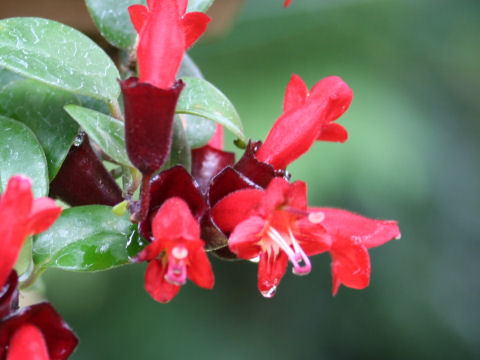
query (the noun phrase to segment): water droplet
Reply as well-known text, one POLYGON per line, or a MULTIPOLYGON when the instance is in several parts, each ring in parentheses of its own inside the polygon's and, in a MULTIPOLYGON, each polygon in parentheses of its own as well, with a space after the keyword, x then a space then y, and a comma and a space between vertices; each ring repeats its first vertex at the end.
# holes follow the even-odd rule
POLYGON ((325 214, 322 212, 313 212, 308 215, 308 220, 312 223, 317 224, 322 222, 325 218, 325 214))
POLYGON ((84 133, 82 132, 80 132, 75 138, 73 142, 73 146, 79 147, 83 142, 84 138, 84 133))
POLYGON ((277 288, 278 287, 274 286, 268 290, 262 291, 261 292, 262 296, 264 296, 266 298, 271 298, 275 295, 277 288))

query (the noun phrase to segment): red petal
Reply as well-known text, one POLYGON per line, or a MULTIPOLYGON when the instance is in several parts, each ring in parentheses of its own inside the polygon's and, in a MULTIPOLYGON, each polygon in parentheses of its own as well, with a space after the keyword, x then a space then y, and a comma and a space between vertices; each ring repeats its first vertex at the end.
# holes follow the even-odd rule
POLYGON ((31 189, 31 183, 29 179, 20 175, 10 178, 5 191, 0 198, 0 271, 0 287, 4 285, 16 261, 22 246, 28 234, 28 215, 31 210, 33 199, 33 195, 31 189))
POLYGON ((370 259, 367 248, 360 242, 357 242, 350 238, 337 237, 334 242, 330 251, 332 258, 333 295, 336 295, 341 284, 354 289, 362 289, 368 286, 370 277, 370 259))
POLYGON ((344 143, 348 138, 348 133, 344 127, 338 124, 334 123, 330 123, 323 126, 320 134, 317 139, 317 141, 322 141, 337 142, 344 143))
POLYGON ((143 5, 139 4, 135 4, 128 7, 129 15, 130 15, 130 19, 137 33, 140 33, 146 20, 148 16, 148 9, 143 5))
POLYGON ((163 0, 155 2, 153 6, 149 9, 151 14, 147 19, 140 34, 140 38, 137 53, 139 72, 141 82, 147 82, 159 88, 166 89, 172 87, 183 57, 185 49, 185 37, 184 30, 179 12, 179 8, 177 4, 177 0, 163 0))
POLYGON ((198 247, 192 250, 189 254, 187 270, 187 275, 190 280, 194 282, 197 286, 208 289, 212 289, 214 285, 214 275, 209 261, 207 255, 202 247, 198 247))
POLYGON ((263 191, 254 189, 246 189, 234 192, 226 196, 215 205, 211 212, 212 217, 216 224, 223 232, 227 233, 232 232, 236 225, 237 225, 248 217, 252 209, 256 206, 263 195, 263 191))
POLYGON ((307 186, 305 182, 301 181, 295 181, 290 185, 287 196, 287 206, 300 210, 306 210, 308 205, 307 194, 307 186))
POLYGON ((318 82, 312 89, 310 95, 313 98, 328 96, 329 98, 329 105, 325 112, 326 122, 330 122, 339 118, 349 107, 353 98, 353 92, 343 81, 339 76, 329 76, 318 82))
POLYGON ((158 260, 154 260, 149 263, 145 275, 145 288, 147 292, 151 295, 153 299, 161 303, 166 303, 173 299, 180 290, 180 286, 172 284, 166 281, 164 277, 167 270, 167 264, 162 264, 162 262, 158 260))
POLYGON ((325 219, 322 221, 322 225, 326 228, 327 232, 333 236, 348 237, 361 242, 368 248, 379 246, 393 239, 399 239, 401 235, 396 221, 370 219, 345 210, 330 208, 316 208, 311 210, 321 212, 325 215, 325 219))
POLYGON ((199 240, 200 236, 200 228, 198 222, 191 214, 189 206, 181 198, 170 198, 163 204, 154 217, 152 224, 152 230, 155 241, 165 241, 177 239, 195 241, 199 240))
POLYGON ((305 104, 306 100, 308 96, 309 92, 308 88, 302 79, 297 75, 293 74, 287 86, 285 94, 284 99, 283 109, 284 113, 294 108, 305 104))
POLYGON ((188 5, 188 0, 177 0, 178 4, 178 12, 179 16, 183 16, 186 13, 188 5))
POLYGON ((229 238, 228 244, 231 251, 241 258, 246 259, 251 259, 259 255, 261 248, 259 243, 262 238, 264 228, 266 224, 265 220, 257 216, 253 216, 237 225, 229 238))
POLYGON ((307 218, 303 218, 295 223, 296 227, 295 228, 294 235, 300 244, 305 253, 310 256, 319 254, 324 252, 330 249, 332 241, 326 230, 321 223, 313 223, 307 218))
POLYGON ((223 137, 224 139, 223 132, 223 126, 217 123, 215 132, 214 134, 207 144, 211 147, 219 150, 223 150, 223 137))
POLYGON ((147 246, 140 252, 138 253, 134 259, 134 261, 142 262, 143 261, 150 261, 158 257, 164 249, 165 245, 162 241, 154 241, 147 246))
POLYGON ((263 196, 260 198, 260 202, 258 206, 258 213, 266 219, 272 216, 273 212, 278 209, 282 205, 286 205, 287 203, 288 194, 290 190, 290 185, 285 179, 281 178, 274 178, 270 183, 266 189, 263 196))
POLYGON ((39 198, 34 200, 32 209, 29 216, 29 232, 33 234, 37 234, 46 230, 53 224, 60 215, 62 210, 61 207, 57 206, 54 200, 47 198, 39 198))
POLYGON ((205 14, 201 12, 191 12, 184 15, 182 19, 182 23, 184 28, 185 36, 185 50, 187 49, 195 43, 205 31, 209 22, 210 22, 210 18, 205 14))
POLYGON ((10 342, 6 360, 50 360, 46 344, 41 331, 33 325, 26 324, 16 331, 10 342))
POLYGON ((344 112, 350 103, 352 98, 352 91, 339 77, 331 77, 321 81, 315 86, 305 104, 290 111, 282 115, 275 123, 268 135, 265 141, 256 154, 258 160, 269 163, 276 169, 285 169, 287 165, 305 153, 312 145, 319 135, 323 126, 328 122, 333 120, 344 112), (324 89, 327 84, 328 88, 324 89), (317 89, 314 94, 315 87, 317 89))
POLYGON ((284 275, 288 264, 288 258, 282 250, 276 254, 264 251, 260 255, 260 259, 258 269, 258 288, 264 297, 273 297, 281 279, 284 275))

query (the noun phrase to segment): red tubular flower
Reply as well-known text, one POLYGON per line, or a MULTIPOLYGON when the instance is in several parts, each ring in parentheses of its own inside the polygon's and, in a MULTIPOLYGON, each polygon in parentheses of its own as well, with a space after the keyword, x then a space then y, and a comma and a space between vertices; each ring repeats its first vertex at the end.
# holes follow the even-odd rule
POLYGON ((64 360, 68 358, 78 344, 78 340, 71 330, 49 303, 42 303, 18 310, 0 321, 0 359, 13 360, 28 360, 32 359, 47 360, 64 360), (34 353, 35 357, 29 357, 34 353))
POLYGON ((208 16, 200 12, 186 13, 189 0, 147 0, 148 8, 142 5, 133 5, 128 8, 132 22, 139 35, 139 40, 137 53, 140 81, 149 83, 159 88, 168 89, 173 85, 185 51, 203 34, 210 20, 208 16))
POLYGON ((2 287, 5 283, 16 261, 22 246, 27 236, 32 234, 36 234, 46 230, 57 219, 61 212, 61 208, 57 206, 53 200, 48 198, 39 198, 34 200, 30 180, 24 176, 18 175, 11 178, 8 183, 6 190, 0 198, 0 283, 2 287))
POLYGON ((310 210, 324 217, 322 224, 332 239, 332 245, 330 251, 332 259, 333 295, 336 295, 341 284, 354 289, 362 289, 368 286, 370 278, 370 259, 367 248, 379 246, 392 239, 399 239, 401 235, 396 221, 378 220, 370 219, 344 210, 328 208, 312 208, 310 210))
POLYGON ((348 136, 346 130, 340 125, 332 123, 348 109, 353 97, 353 93, 346 83, 339 77, 331 76, 323 79, 316 84, 310 92, 301 78, 294 74, 287 87, 284 99, 284 113, 274 124, 265 141, 256 154, 257 160, 271 164, 276 169, 285 169, 291 163, 307 151, 316 140, 345 142, 348 136))
POLYGON ((204 242, 200 238, 200 227, 197 220, 193 217, 189 207, 182 199, 174 197, 167 200, 154 215, 152 229, 154 241, 138 254, 137 261, 150 261, 145 276, 145 290, 157 301, 164 303, 168 302, 180 291, 180 286, 186 283, 187 278, 194 282, 198 286, 209 289, 213 288, 214 282, 214 276, 207 256, 204 250, 204 242))
POLYGON ((274 295, 279 283, 285 272, 289 260, 292 264, 294 273, 298 275, 307 275, 311 269, 311 264, 308 256, 321 253, 330 249, 330 239, 321 223, 322 219, 315 214, 307 212, 306 184, 299 181, 290 184, 282 178, 273 178, 266 190, 250 189, 239 190, 228 195, 218 202, 212 210, 212 217, 217 225, 226 233, 231 232, 228 243, 230 250, 240 258, 249 259, 260 257, 258 272, 258 288, 263 296, 270 297, 274 295))

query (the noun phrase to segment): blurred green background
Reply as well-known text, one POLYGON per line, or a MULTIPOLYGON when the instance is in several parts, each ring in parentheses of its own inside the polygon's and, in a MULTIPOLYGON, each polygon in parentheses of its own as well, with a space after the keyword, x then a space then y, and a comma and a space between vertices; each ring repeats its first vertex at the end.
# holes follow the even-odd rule
POLYGON ((144 265, 135 265, 108 272, 91 275, 50 271, 45 274, 48 297, 80 337, 81 343, 72 359, 405 359, 480 359, 480 210, 479 182, 480 178, 480 96, 480 1, 473 0, 294 0, 290 8, 282 9, 283 0, 251 0, 246 2, 231 32, 223 38, 198 45, 190 52, 208 79, 225 92, 237 107, 249 137, 263 139, 276 118, 280 115, 284 89, 292 72, 301 75, 310 87, 327 75, 338 74, 353 88, 355 97, 350 110, 339 121, 351 133, 347 144, 320 143, 289 168, 294 178, 308 182, 310 202, 316 205, 342 207, 374 218, 397 219, 404 237, 371 251, 372 275, 370 287, 362 291, 342 288, 334 299, 331 295, 330 260, 327 254, 314 257, 312 274, 299 278, 287 273, 274 299, 262 299, 256 288, 256 265, 245 262, 227 263, 212 258, 216 279, 214 291, 207 291, 188 284, 169 305, 154 303, 143 289, 144 265))

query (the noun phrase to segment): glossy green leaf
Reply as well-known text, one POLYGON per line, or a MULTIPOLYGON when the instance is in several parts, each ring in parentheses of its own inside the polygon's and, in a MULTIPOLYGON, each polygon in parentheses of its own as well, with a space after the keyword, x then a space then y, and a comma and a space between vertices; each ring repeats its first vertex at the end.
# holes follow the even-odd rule
POLYGON ((13 75, 10 71, 3 69, 0 73, 0 114, 17 120, 25 124, 34 132, 44 151, 47 159, 49 176, 50 180, 56 175, 78 131, 78 126, 62 108, 67 104, 79 104, 81 100, 76 95, 52 87, 35 80, 27 79, 17 75, 13 75))
POLYGON ((191 149, 188 143, 182 122, 178 116, 176 116, 174 123, 172 140, 172 144, 169 156, 169 158, 162 168, 167 169, 172 167, 176 165, 183 165, 190 173, 191 169, 191 149))
POLYGON ((34 134, 27 126, 15 120, 0 116, 0 190, 5 189, 10 177, 17 174, 22 174, 28 176, 33 182, 32 187, 35 197, 47 196, 48 192, 48 180, 47 163, 45 155, 42 148, 34 134))
POLYGON ((206 12, 211 5, 213 4, 214 0, 189 0, 188 3, 188 7, 187 12, 191 12, 195 11, 206 12))
POLYGON ((203 79, 191 77, 183 77, 182 80, 187 84, 182 92, 178 101, 176 111, 179 114, 186 114, 199 116, 219 123, 232 132, 236 136, 242 140, 246 141, 241 120, 234 106, 224 94, 209 82, 203 79))
MULTIPOLYGON (((203 146, 210 140, 214 133, 217 125, 211 120, 202 117, 191 115, 181 114, 180 117, 184 125, 187 140, 191 148, 198 148, 203 146)), ((191 58, 186 54, 185 54, 178 73, 178 77, 187 77, 204 78, 200 70, 191 58)))
POLYGON ((35 237, 33 248, 33 258, 36 266, 42 268, 58 268, 76 271, 93 271, 104 270, 130 262, 127 250, 127 243, 133 232, 132 223, 128 220, 128 215, 122 216, 113 215, 112 207, 95 205, 70 208, 65 210, 51 228, 35 237))
POLYGON ((75 105, 68 105, 64 107, 68 113, 100 147, 105 153, 120 164, 131 167, 133 166, 130 162, 126 152, 124 132, 124 123, 107 115, 101 113, 90 109, 75 105))
POLYGON ((137 4, 146 4, 146 0, 86 0, 86 4, 91 16, 100 32, 102 35, 109 43, 118 48, 125 49, 129 49, 133 48, 137 34, 132 24, 127 10, 130 5, 137 4))
POLYGON ((40 18, 12 18, 0 20, 0 65, 26 77, 35 79, 51 86, 74 93, 93 97, 109 101, 117 98, 120 92, 118 83, 119 73, 112 61, 101 48, 85 35, 74 29, 54 21, 40 18))

